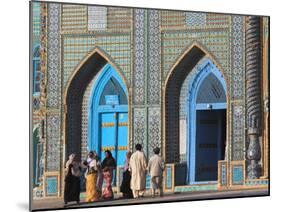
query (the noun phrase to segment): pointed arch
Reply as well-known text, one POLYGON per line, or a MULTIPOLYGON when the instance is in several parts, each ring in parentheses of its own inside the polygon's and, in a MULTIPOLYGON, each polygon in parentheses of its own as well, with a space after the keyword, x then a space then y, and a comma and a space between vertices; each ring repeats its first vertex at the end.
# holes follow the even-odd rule
MULTIPOLYGON (((227 89, 226 82, 223 75, 220 71, 213 63, 209 58, 204 58, 196 68, 197 71, 195 75, 190 81, 187 94, 186 103, 186 109, 187 113, 186 122, 187 122, 186 129, 187 134, 186 139, 186 155, 187 167, 186 184, 192 184, 197 183, 195 179, 196 171, 196 145, 197 115, 196 111, 211 110, 220 110, 227 109, 227 89)), ((217 151, 218 158, 224 155, 224 148, 219 148, 224 145, 221 137, 220 137, 217 151)), ((223 120, 223 117, 220 113, 220 119, 219 121, 223 120)), ((224 134, 221 130, 220 132, 226 136, 226 131, 224 134)))
POLYGON ((108 112, 112 111, 117 112, 128 112, 128 93, 125 85, 123 81, 119 75, 110 64, 106 64, 97 78, 91 89, 90 98, 88 108, 89 108, 88 113, 88 150, 95 150, 98 154, 100 149, 99 136, 99 126, 98 128, 99 120, 99 112, 101 109, 108 112), (114 91, 117 92, 119 91, 120 95, 118 100, 118 104, 113 107, 105 104, 103 100, 104 95, 106 88, 110 87, 111 83, 115 87, 114 91))
MULTIPOLYGON (((175 163, 179 162, 179 111, 179 103, 180 91, 183 83, 187 76, 203 57, 209 58, 212 62, 218 69, 222 75, 225 76, 224 72, 220 64, 216 62, 214 58, 202 45, 195 41, 191 46, 188 47, 176 61, 170 70, 164 82, 163 103, 163 118, 164 122, 163 129, 163 139, 165 143, 163 152, 165 160, 169 163, 175 163)), ((226 78, 224 77, 226 82, 226 88, 228 91, 228 84, 226 78)), ((227 100, 228 102, 228 95, 227 100)))
POLYGON ((64 160, 70 154, 75 152, 79 159, 81 156, 81 141, 82 131, 81 127, 82 117, 82 106, 83 96, 86 89, 89 84, 93 79, 102 69, 107 63, 111 65, 118 74, 124 83, 126 92, 128 93, 128 85, 122 72, 114 62, 110 56, 105 53, 101 48, 95 47, 78 65, 69 79, 66 86, 64 94, 64 129, 65 135, 64 137, 65 151, 64 160))

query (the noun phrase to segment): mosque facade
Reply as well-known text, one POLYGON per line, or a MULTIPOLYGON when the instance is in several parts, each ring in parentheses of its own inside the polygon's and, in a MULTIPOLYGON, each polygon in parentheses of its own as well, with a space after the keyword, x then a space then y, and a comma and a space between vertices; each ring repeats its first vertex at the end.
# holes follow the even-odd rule
MULTIPOLYGON (((30 64, 32 117, 31 122, 32 175, 33 199, 62 197, 64 185, 64 166, 69 154, 74 153, 83 161, 86 157, 88 151, 95 150, 102 159, 104 150, 111 150, 117 162, 116 178, 114 188, 118 193, 122 175, 122 168, 127 151, 135 151, 134 144, 141 143, 147 158, 152 157, 154 147, 160 147, 165 166, 163 185, 165 193, 259 188, 268 188, 269 180, 269 123, 269 17, 197 12, 90 5, 38 2, 30 2, 31 20, 30 64)), ((149 187, 149 177, 146 186, 149 187)))

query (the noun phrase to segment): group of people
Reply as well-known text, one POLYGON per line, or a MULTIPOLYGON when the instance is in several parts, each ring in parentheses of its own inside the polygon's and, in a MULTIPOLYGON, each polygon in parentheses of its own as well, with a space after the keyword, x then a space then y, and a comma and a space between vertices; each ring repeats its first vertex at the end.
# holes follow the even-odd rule
MULTIPOLYGON (((87 158, 83 163, 79 163, 75 154, 70 155, 65 167, 66 173, 65 178, 64 201, 65 204, 72 201, 76 201, 79 205, 80 199, 80 179, 82 174, 82 170, 86 170, 84 175, 86 182, 86 202, 93 202, 101 199, 105 200, 109 200, 114 198, 112 187, 113 172, 116 168, 116 162, 109 150, 105 150, 105 158, 101 163, 98 157, 97 153, 93 151, 89 152, 87 158)), ((159 194, 161 197, 163 193, 162 186, 162 182, 164 167, 164 160, 159 156, 160 150, 157 146, 153 151, 156 153, 152 156, 147 164, 145 155, 140 144, 135 145, 136 150, 132 155, 131 152, 127 152, 123 170, 123 179, 120 188, 124 198, 136 198, 143 197, 146 187, 146 174, 149 173, 151 180, 151 194, 153 198, 156 194, 156 191, 159 190, 159 194)))

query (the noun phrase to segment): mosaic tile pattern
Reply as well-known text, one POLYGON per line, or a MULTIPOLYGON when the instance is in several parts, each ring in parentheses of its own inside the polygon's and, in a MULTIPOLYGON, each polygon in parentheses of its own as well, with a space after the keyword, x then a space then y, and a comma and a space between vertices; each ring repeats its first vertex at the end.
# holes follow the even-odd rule
POLYGON ((244 86, 243 79, 245 71, 244 70, 244 54, 245 50, 244 45, 245 47, 244 36, 244 20, 242 16, 232 16, 232 37, 231 41, 232 49, 232 78, 233 94, 232 94, 234 99, 241 99, 244 93, 244 86))
POLYGON ((88 24, 87 23, 87 6, 81 5, 75 5, 67 4, 63 4, 62 7, 62 30, 66 32, 71 31, 75 31, 73 30, 80 31, 86 31, 87 29, 88 24))
POLYGON ((38 2, 32 2, 32 25, 33 41, 33 48, 37 42, 38 43, 40 38, 41 24, 41 15, 40 17, 41 11, 41 4, 38 2))
POLYGON ((184 30, 172 32, 165 31, 167 32, 162 33, 162 43, 163 65, 162 63, 163 71, 163 76, 162 80, 164 81, 167 75, 171 68, 175 63, 176 61, 187 47, 191 45, 195 41, 203 45, 205 49, 213 55, 215 60, 220 64, 225 72, 227 79, 229 76, 229 63, 230 59, 229 52, 229 32, 225 29, 216 29, 212 30, 201 30, 197 32, 190 30, 184 30))
POLYGON ((202 61, 204 61, 204 58, 202 58, 198 63, 190 72, 187 76, 182 85, 180 93, 180 119, 186 119, 187 117, 187 113, 186 108, 187 110, 187 105, 189 88, 191 85, 192 78, 193 80, 195 76, 200 70, 200 66, 201 68, 202 61))
POLYGON ((90 96, 92 87, 95 81, 96 77, 94 77, 87 87, 84 94, 82 104, 82 123, 81 130, 82 128, 81 143, 81 158, 85 158, 87 157, 88 149, 87 150, 88 144, 88 115, 90 100, 90 96))
POLYGON ((244 148, 244 119, 245 121, 244 109, 242 105, 234 105, 232 110, 233 115, 232 120, 233 125, 232 142, 232 160, 243 160, 244 156, 244 152, 243 154, 244 148))
MULTIPOLYGON (((149 149, 148 156, 149 158, 154 155, 153 150, 155 147, 159 147, 161 150, 161 112, 160 108, 148 108, 148 143, 149 149)), ((161 152, 160 154, 162 155, 163 153, 161 152)))
POLYGON ((128 84, 130 84, 130 65, 131 61, 130 48, 130 35, 111 35, 100 36, 94 37, 93 35, 85 36, 73 35, 71 36, 64 36, 63 42, 64 60, 63 59, 64 87, 75 68, 82 60, 87 54, 91 52, 94 47, 96 46, 107 54, 112 61, 114 61, 124 75, 128 84))
POLYGON ((159 104, 160 100, 160 76, 161 56, 160 49, 161 51, 160 29, 159 22, 160 20, 159 11, 153 10, 149 10, 148 13, 148 29, 149 27, 148 36, 148 90, 147 88, 148 96, 148 103, 151 104, 159 104))
POLYGON ((133 152, 135 149, 135 144, 139 143, 142 144, 145 155, 147 155, 147 151, 146 132, 146 113, 145 108, 134 108, 133 111, 133 142, 134 140, 133 147, 133 152))
POLYGON ((88 6, 88 29, 89 31, 96 30, 105 30, 107 26, 107 9, 106 7, 92 6, 88 6))
POLYGON ((243 183, 244 178, 243 171, 243 167, 241 164, 240 166, 236 165, 238 166, 233 166, 232 169, 232 184, 235 185, 242 185, 243 183))
POLYGON ((133 99, 135 104, 143 104, 145 100, 145 64, 146 66, 145 59, 145 10, 141 9, 135 9, 134 12, 134 77, 133 82, 134 86, 133 93, 134 91, 133 99))
POLYGON ((227 183, 227 173, 226 164, 225 163, 221 163, 221 183, 220 181, 221 186, 225 186, 227 183))
POLYGON ((195 185, 191 186, 183 186, 175 187, 174 192, 187 192, 202 191, 214 191, 218 190, 218 188, 217 184, 212 184, 214 185, 209 185, 199 186, 195 185))
POLYGON ((123 74, 125 78, 127 84, 130 85, 131 83, 131 46, 130 44, 131 40, 131 36, 126 34, 121 34, 119 35, 97 36, 96 43, 96 45, 106 53, 114 63, 118 66, 120 70, 123 74))
POLYGON ((166 189, 171 189, 172 187, 172 179, 173 181, 172 176, 172 167, 166 167, 165 172, 166 170, 166 189))
POLYGON ((127 31, 131 29, 133 24, 132 21, 133 16, 132 14, 133 9, 128 8, 124 8, 108 7, 108 14, 107 18, 108 22, 108 29, 116 31, 127 31))
POLYGON ((175 11, 161 11, 161 27, 164 28, 184 28, 186 26, 185 23, 185 12, 175 11))
POLYGON ((230 20, 229 15, 217 14, 207 14, 206 17, 206 25, 216 27, 228 27, 230 22, 230 20))
POLYGON ((185 13, 186 17, 186 25, 189 27, 204 27, 206 24, 206 13, 199 13, 187 12, 185 13))
POLYGON ((188 37, 187 33, 181 33, 179 32, 175 33, 169 32, 171 33, 166 32, 168 33, 162 33, 162 55, 163 59, 162 66, 162 80, 163 82, 172 66, 176 63, 177 58, 183 53, 184 49, 186 49, 188 44, 188 37))
POLYGON ((61 79, 60 62, 60 31, 59 33, 60 27, 60 5, 58 4, 49 4, 48 9, 48 44, 47 54, 48 58, 48 76, 47 91, 47 105, 50 107, 56 107, 59 105, 60 101, 60 83, 61 79))
POLYGON ((46 177, 46 190, 47 196, 52 195, 56 195, 58 191, 57 188, 58 186, 57 177, 46 177))
POLYGON ((246 180, 245 184, 248 186, 254 186, 265 185, 269 185, 269 180, 265 179, 260 179, 262 180, 246 180))
POLYGON ((151 184, 150 180, 151 181, 150 175, 147 174, 146 177, 146 189, 150 189, 151 187, 150 182, 151 184))
POLYGON ((93 36, 78 36, 72 35, 74 36, 63 36, 63 46, 62 44, 63 52, 63 62, 62 60, 63 66, 63 82, 64 88, 68 80, 75 68, 79 63, 94 46, 95 44, 95 40, 93 36))
POLYGON ((51 114, 47 116, 47 151, 46 149, 47 158, 46 156, 47 165, 46 167, 47 171, 55 171, 59 170, 60 164, 60 131, 61 133, 60 119, 59 115, 51 115, 51 114))

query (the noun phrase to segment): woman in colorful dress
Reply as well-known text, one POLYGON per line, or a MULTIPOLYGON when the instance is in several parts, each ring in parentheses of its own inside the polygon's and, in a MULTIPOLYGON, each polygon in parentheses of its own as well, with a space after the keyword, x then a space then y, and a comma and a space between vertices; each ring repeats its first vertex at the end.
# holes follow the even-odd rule
POLYGON ((108 150, 106 150, 105 153, 105 158, 102 163, 103 177, 105 183, 105 187, 102 193, 103 200, 104 199, 113 199, 114 195, 113 194, 112 187, 111 183, 112 183, 113 174, 113 170, 116 169, 116 162, 114 158, 112 157, 112 153, 108 150))
POLYGON ((97 155, 96 152, 91 151, 88 156, 87 161, 83 164, 86 165, 87 165, 87 170, 85 175, 86 181, 86 202, 91 202, 96 201, 100 198, 99 197, 97 189, 97 180, 100 163, 97 159, 97 155))
POLYGON ((122 183, 120 189, 120 190, 123 194, 123 197, 126 198, 133 198, 133 194, 131 188, 130 189, 131 173, 129 171, 129 163, 131 155, 131 152, 127 152, 123 170, 123 178, 122 183))
MULTIPOLYGON (((101 166, 102 165, 98 166, 98 170, 97 185, 97 190, 99 198, 99 199, 102 198, 102 193, 103 177, 103 172, 101 166)), ((98 156, 97 155, 97 159, 99 162, 100 164, 100 160, 98 156)))
POLYGON ((76 157, 74 153, 69 156, 69 160, 66 162, 65 169, 66 174, 65 179, 64 198, 64 202, 66 206, 68 202, 75 201, 76 201, 78 205, 80 202, 80 184, 81 168, 80 164, 76 161, 76 157))

